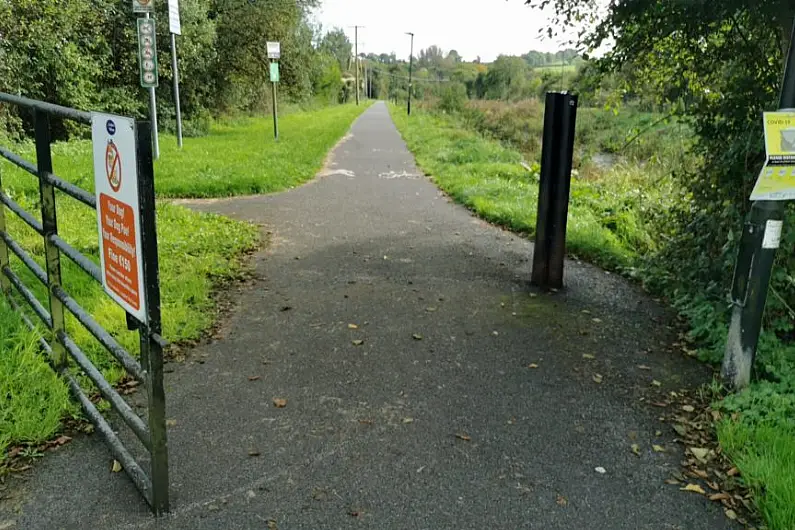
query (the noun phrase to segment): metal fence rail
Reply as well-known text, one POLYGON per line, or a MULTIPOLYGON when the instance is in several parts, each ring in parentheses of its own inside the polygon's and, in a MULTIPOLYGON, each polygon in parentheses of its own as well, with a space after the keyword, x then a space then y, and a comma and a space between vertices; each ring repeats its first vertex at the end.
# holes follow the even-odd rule
POLYGON ((35 133, 36 165, 0 145, 0 157, 38 178, 41 207, 41 223, 5 193, 0 179, 0 289, 26 325, 39 333, 39 344, 53 368, 65 381, 73 396, 81 405, 86 415, 106 441, 114 458, 118 460, 156 514, 161 514, 169 510, 168 467, 163 379, 163 347, 165 343, 161 336, 160 296, 156 233, 152 154, 152 132, 149 122, 136 122, 136 141, 140 208, 141 252, 143 259, 144 294, 147 308, 146 323, 127 313, 127 323, 130 329, 138 329, 140 340, 140 362, 111 336, 62 286, 60 256, 65 255, 95 281, 102 283, 102 273, 97 265, 59 236, 56 212, 56 190, 93 209, 97 208, 95 195, 64 180, 52 171, 50 116, 90 124, 90 113, 0 92, 0 101, 32 112, 35 133), (146 422, 139 417, 94 365, 68 333, 65 324, 65 311, 72 314, 116 360, 128 373, 146 388, 149 414, 146 422), (150 454, 149 473, 144 471, 91 400, 74 375, 77 368, 92 381, 101 395, 114 409, 150 454), (12 212, 43 238, 46 267, 41 267, 8 232, 5 211, 12 212), (12 268, 12 255, 47 288, 49 308, 45 307, 12 268), (17 297, 21 298, 45 326, 43 330, 28 317, 17 297))

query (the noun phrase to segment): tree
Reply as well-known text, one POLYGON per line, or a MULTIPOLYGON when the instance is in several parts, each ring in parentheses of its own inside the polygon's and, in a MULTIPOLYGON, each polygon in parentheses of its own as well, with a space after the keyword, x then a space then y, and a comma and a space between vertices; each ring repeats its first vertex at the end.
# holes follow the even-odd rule
POLYGON ((522 97, 527 79, 527 68, 525 63, 520 57, 500 55, 496 60, 489 68, 484 80, 485 86, 485 98, 492 99, 510 100, 522 97))
MULTIPOLYGON (((550 27, 570 26, 580 21, 593 22, 595 26, 583 34, 581 44, 592 50, 612 41, 613 47, 593 64, 604 75, 619 75, 626 68, 633 70, 635 79, 644 79, 661 103, 689 124, 696 133, 695 151, 703 162, 681 176, 681 182, 688 192, 679 210, 670 214, 673 219, 669 243, 659 261, 671 264, 679 280, 702 287, 703 293, 721 300, 729 285, 738 241, 737 230, 750 205, 749 196, 764 156, 761 113, 776 107, 785 50, 790 40, 795 4, 789 0, 627 0, 610 3, 605 18, 597 19, 593 0, 527 0, 533 6, 554 6, 558 15, 550 27)), ((795 284, 787 280, 795 269, 795 256, 779 254, 780 273, 774 273, 773 287, 780 296, 769 299, 766 314, 780 333, 792 333, 793 323, 782 303, 795 304, 795 284)), ((629 82, 617 89, 629 88, 629 82)))
POLYGON ((344 72, 348 71, 350 66, 351 60, 353 53, 353 48, 352 44, 343 30, 339 28, 335 29, 325 34, 322 39, 319 47, 321 51, 328 53, 335 57, 338 62, 340 70, 344 72))

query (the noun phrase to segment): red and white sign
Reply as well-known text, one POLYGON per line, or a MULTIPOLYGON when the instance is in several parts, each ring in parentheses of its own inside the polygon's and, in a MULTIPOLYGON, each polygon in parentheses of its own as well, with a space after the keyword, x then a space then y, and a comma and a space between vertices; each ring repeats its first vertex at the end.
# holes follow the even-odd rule
POLYGON ((123 308, 142 322, 146 322, 146 314, 141 246, 141 230, 138 189, 135 123, 133 119, 92 112, 92 136, 100 254, 103 285, 107 293, 123 308))

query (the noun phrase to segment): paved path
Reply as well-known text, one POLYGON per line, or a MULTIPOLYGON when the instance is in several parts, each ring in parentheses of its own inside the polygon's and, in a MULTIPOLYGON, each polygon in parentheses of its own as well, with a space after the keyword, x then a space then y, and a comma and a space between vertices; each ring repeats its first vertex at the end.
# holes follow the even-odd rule
POLYGON ((657 412, 639 403, 654 377, 670 389, 696 384, 708 377, 702 366, 661 351, 670 337, 663 310, 621 279, 587 265, 567 262, 567 291, 556 294, 533 294, 527 284, 532 248, 527 241, 484 224, 448 201, 416 168, 382 104, 375 105, 356 122, 349 137, 337 147, 324 174, 314 183, 282 194, 200 203, 194 207, 260 223, 273 233, 270 247, 256 258, 256 283, 240 293, 220 339, 191 351, 167 378, 172 471, 173 515, 155 523, 123 473, 111 474, 108 455, 98 436, 79 440, 43 461, 12 501, 17 528, 284 529, 716 529, 731 528, 716 505, 663 483, 682 455, 652 453, 651 442, 675 448, 671 427, 656 420, 657 412), (630 450, 635 432, 643 453, 638 458, 630 450), (273 408, 273 397, 288 399, 286 409, 273 408), (604 375, 601 385, 592 381, 593 373, 604 375))

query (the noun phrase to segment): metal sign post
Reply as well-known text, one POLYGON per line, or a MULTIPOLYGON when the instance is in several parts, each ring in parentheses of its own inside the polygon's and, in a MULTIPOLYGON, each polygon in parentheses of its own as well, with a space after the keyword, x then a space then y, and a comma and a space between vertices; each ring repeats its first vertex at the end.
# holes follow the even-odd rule
POLYGON ((274 137, 277 141, 279 137, 278 128, 278 122, 277 99, 277 84, 279 81, 279 65, 278 61, 280 57, 280 42, 267 42, 267 53, 268 57, 271 61, 270 66, 270 80, 272 84, 273 124, 274 122, 274 137))
POLYGON ((179 149, 183 146, 182 124, 180 100, 179 93, 179 77, 176 42, 175 35, 181 35, 181 27, 179 7, 179 0, 168 0, 169 21, 169 25, 171 40, 172 66, 173 78, 173 87, 176 117, 177 141, 179 149))
MULTIPOLYGON (((137 22, 138 28, 138 42, 141 86, 149 90, 150 102, 150 111, 153 133, 153 153, 154 159, 159 159, 159 141, 157 129, 157 113, 155 89, 159 85, 156 40, 155 20, 150 18, 150 12, 145 12, 145 18, 138 18, 137 22)), ((141 3, 141 0, 134 0, 141 3)))
POLYGON ((785 200, 795 199, 795 133, 791 128, 795 123, 795 116, 792 111, 795 107, 795 41, 791 40, 785 66, 779 102, 780 113, 767 113, 764 118, 767 155, 767 161, 760 175, 751 197, 754 202, 745 223, 736 264, 731 296, 733 309, 722 367, 722 378, 735 389, 742 389, 750 383, 753 366, 762 326, 764 312, 776 251, 779 246, 786 209, 785 200))

